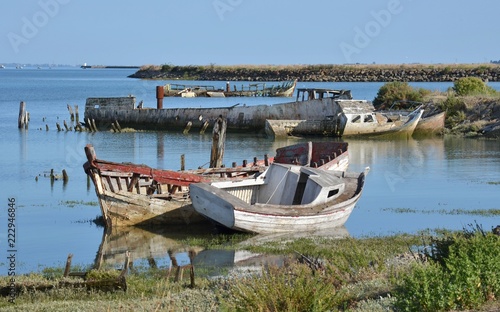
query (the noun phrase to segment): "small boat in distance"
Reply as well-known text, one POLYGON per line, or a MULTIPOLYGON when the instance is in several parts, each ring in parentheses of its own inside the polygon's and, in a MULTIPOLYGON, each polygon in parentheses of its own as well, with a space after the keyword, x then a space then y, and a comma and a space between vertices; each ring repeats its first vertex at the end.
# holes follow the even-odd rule
POLYGON ((1 64, 0 65, 0 69, 5 69, 5 66, 1 64))
POLYGON ((294 93, 297 80, 291 80, 275 85, 266 85, 266 83, 251 83, 247 85, 241 85, 240 89, 234 84, 232 90, 229 82, 226 83, 225 89, 216 87, 212 85, 201 85, 179 84, 175 84, 169 83, 164 86, 164 96, 169 97, 248 97, 291 97, 294 93))
POLYGON ((233 230, 255 233, 306 232, 335 228, 344 225, 360 197, 362 192, 368 167, 361 173, 350 173, 339 171, 322 170, 309 167, 272 163, 265 172, 252 178, 239 181, 230 181, 207 183, 195 183, 190 185, 190 194, 194 209, 199 213, 219 224, 233 230))

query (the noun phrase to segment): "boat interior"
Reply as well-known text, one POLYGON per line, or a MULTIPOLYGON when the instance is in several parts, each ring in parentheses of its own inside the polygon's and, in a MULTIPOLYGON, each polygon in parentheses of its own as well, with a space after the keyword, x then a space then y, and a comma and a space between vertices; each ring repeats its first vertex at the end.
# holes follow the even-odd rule
MULTIPOLYGON (((307 167, 273 163, 265 173, 255 179, 233 182, 226 182, 214 183, 214 186, 222 188, 233 195, 252 205, 257 204, 290 206, 288 205, 318 205, 335 199, 346 193, 346 184, 343 177, 344 172, 336 171, 330 171, 307 167)), ((349 194, 353 195, 356 189, 349 194)))
POLYGON ((101 171, 101 178, 104 189, 111 192, 125 191, 137 194, 147 195, 162 199, 170 199, 174 196, 177 195, 181 197, 188 197, 188 191, 187 187, 183 187, 176 185, 166 184, 162 184, 151 178, 151 176, 137 173, 127 172, 106 171, 106 172, 101 171))

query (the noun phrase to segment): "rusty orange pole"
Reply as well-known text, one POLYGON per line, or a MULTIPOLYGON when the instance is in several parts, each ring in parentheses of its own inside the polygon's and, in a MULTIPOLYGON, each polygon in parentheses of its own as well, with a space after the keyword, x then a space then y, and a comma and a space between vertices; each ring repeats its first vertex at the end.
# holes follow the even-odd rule
POLYGON ((163 107, 164 89, 164 87, 162 86, 157 86, 156 89, 157 108, 158 109, 162 109, 163 107))

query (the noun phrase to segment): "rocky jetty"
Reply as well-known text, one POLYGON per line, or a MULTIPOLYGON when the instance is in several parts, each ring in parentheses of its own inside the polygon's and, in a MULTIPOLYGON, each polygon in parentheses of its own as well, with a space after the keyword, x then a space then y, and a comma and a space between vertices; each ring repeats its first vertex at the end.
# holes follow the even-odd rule
POLYGON ((128 77, 134 78, 149 79, 173 79, 219 81, 286 81, 296 79, 303 82, 385 82, 396 81, 419 82, 438 82, 453 81, 460 78, 469 76, 478 77, 485 81, 500 81, 500 65, 490 63, 484 64, 420 65, 422 64, 386 65, 301 65, 277 66, 270 65, 226 66, 211 65, 207 66, 174 66, 170 65, 156 66, 143 66, 135 73, 128 77))

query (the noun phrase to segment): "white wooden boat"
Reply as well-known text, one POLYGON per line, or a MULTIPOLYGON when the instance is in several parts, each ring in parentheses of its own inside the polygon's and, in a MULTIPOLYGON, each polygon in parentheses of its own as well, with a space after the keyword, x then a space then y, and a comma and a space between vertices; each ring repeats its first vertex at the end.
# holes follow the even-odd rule
POLYGON ((296 231, 314 231, 342 226, 348 218, 361 195, 368 168, 362 173, 352 173, 324 170, 309 167, 272 163, 265 172, 252 179, 231 182, 195 183, 190 185, 190 194, 193 206, 196 211, 219 224, 234 230, 257 233, 274 233, 296 231))
POLYGON ((370 103, 366 101, 338 100, 338 104, 343 110, 336 116, 326 116, 322 119, 302 119, 294 120, 278 119, 280 120, 267 119, 266 122, 265 130, 268 135, 275 138, 291 136, 324 135, 324 136, 359 137, 376 137, 380 136, 403 137, 407 138, 411 137, 420 120, 424 110, 419 108, 406 115, 389 115, 374 111, 373 107, 370 103))

